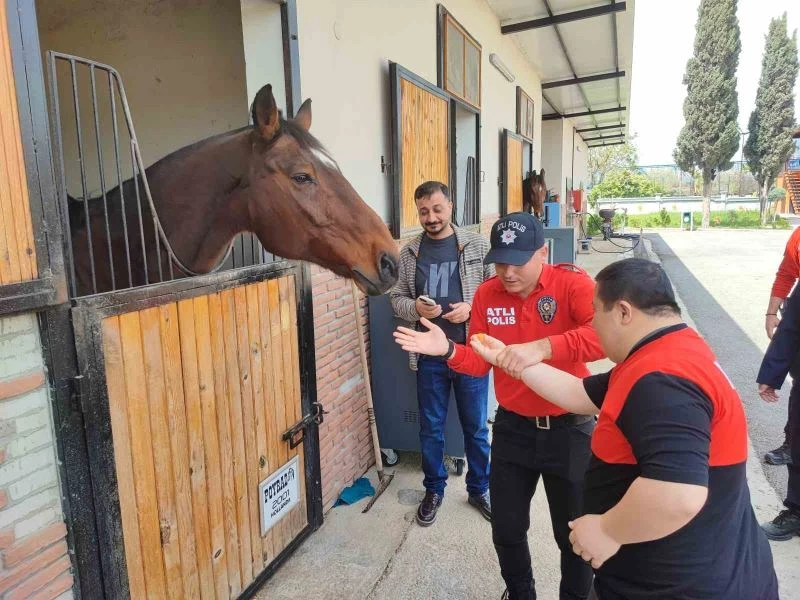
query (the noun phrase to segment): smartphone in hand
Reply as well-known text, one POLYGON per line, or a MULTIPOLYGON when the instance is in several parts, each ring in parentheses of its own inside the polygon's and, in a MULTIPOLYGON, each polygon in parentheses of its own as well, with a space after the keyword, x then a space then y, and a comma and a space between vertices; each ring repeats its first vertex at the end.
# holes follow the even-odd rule
POLYGON ((417 298, 425 304, 429 306, 436 306, 436 301, 431 298, 425 295, 421 295, 417 298))

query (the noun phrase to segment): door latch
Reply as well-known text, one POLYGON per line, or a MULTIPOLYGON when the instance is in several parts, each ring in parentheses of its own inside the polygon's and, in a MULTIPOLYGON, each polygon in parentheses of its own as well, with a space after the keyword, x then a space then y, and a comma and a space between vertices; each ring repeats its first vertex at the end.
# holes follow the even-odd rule
POLYGON ((321 424, 324 419, 324 414, 327 414, 321 403, 315 402, 312 406, 312 413, 305 416, 302 420, 298 422, 285 432, 282 436, 282 441, 288 441, 291 449, 293 449, 303 442, 305 438, 305 430, 312 424, 321 424))

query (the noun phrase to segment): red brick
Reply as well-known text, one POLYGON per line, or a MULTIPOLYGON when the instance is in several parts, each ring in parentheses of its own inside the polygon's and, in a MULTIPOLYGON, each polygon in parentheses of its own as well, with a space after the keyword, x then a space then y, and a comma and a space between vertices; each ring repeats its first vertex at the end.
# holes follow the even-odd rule
POLYGON ((21 600, 28 599, 35 592, 48 585, 58 578, 71 568, 70 560, 66 555, 55 562, 32 575, 27 577, 24 582, 9 592, 4 596, 4 600, 21 600))
POLYGON ((6 490, 0 490, 0 509, 4 508, 7 504, 8 499, 6 490))
POLYGON ((19 541, 10 548, 2 552, 4 565, 7 567, 13 567, 29 556, 59 540, 66 536, 66 529, 64 523, 55 523, 38 532, 19 541))
POLYGON ((0 382, 0 400, 10 398, 16 396, 35 390, 44 385, 45 379, 43 371, 36 371, 16 378, 0 382))
POLYGON ((15 537, 13 528, 0 531, 0 551, 10 547, 15 541, 15 537))
MULTIPOLYGON (((67 556, 67 546, 65 541, 62 541, 33 556, 28 560, 10 570, 0 572, 0 595, 29 578, 35 572, 46 567, 58 559, 63 556, 67 561, 67 566, 69 563, 67 556)), ((54 577, 61 573, 65 569, 61 569, 55 573, 54 577)), ((44 581, 38 587, 45 585, 48 581, 44 581)))
POLYGON ((3 448, 1 449, 0 450, 0 464, 4 463, 6 458, 6 450, 7 449, 3 448))
POLYGON ((73 578, 69 572, 63 574, 53 581, 48 585, 40 590, 30 597, 30 600, 52 600, 72 588, 73 582, 73 578))

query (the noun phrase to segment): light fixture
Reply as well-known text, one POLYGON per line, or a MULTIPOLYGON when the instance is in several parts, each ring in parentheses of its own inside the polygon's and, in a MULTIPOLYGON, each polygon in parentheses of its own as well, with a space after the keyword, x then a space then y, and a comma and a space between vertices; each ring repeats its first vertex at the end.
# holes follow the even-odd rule
POLYGON ((497 54, 491 53, 489 56, 489 61, 509 82, 513 82, 515 79, 515 77, 501 60, 497 54))

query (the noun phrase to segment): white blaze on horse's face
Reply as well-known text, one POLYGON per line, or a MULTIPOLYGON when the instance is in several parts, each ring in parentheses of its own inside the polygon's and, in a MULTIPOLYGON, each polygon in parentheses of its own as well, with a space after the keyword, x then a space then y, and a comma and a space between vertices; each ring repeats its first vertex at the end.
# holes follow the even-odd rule
POLYGON ((338 172, 340 172, 339 166, 333 158, 322 149, 313 149, 312 152, 315 157, 323 164, 328 167, 338 172))

